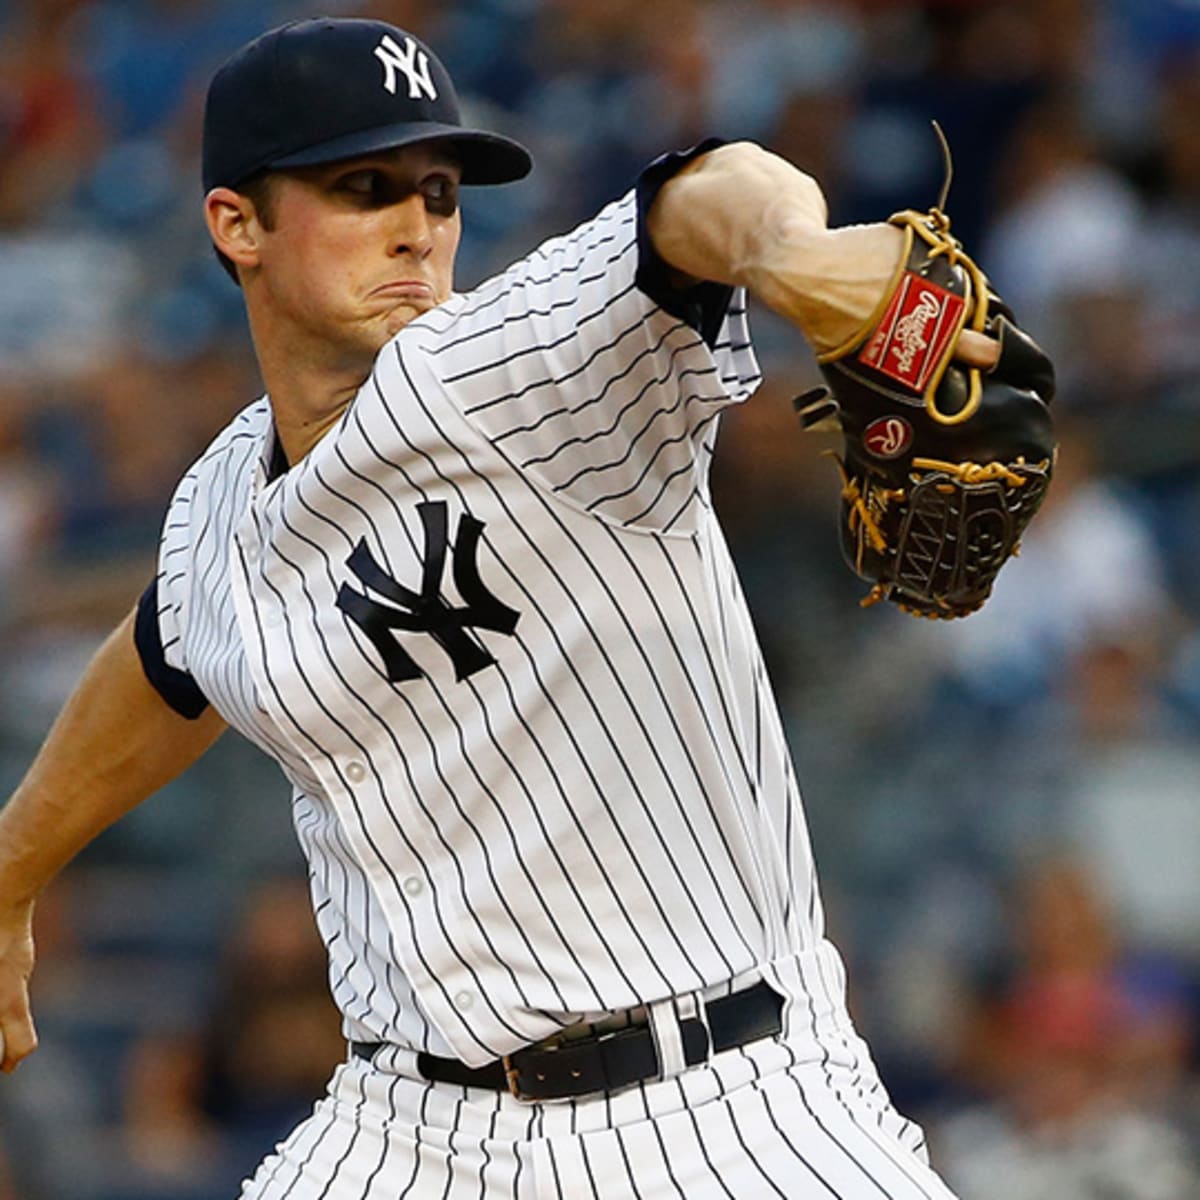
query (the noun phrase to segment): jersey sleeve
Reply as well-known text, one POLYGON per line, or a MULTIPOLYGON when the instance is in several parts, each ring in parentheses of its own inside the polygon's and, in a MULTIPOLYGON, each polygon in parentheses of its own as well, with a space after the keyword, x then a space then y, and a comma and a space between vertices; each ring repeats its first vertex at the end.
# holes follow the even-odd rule
MULTIPOLYGON (((647 218, 654 201, 664 184, 693 159, 721 144, 718 139, 710 139, 688 151, 665 154, 649 165, 639 178, 636 188, 638 254, 636 280, 639 289, 666 312, 683 321, 698 332, 710 348, 722 349, 720 334, 735 290, 728 285, 702 281, 689 286, 680 286, 678 274, 658 254, 648 233, 647 218)), ((744 295, 741 313, 744 317, 744 295)))
POLYGON ((225 713, 231 694, 222 691, 223 673, 237 643, 229 573, 230 546, 237 520, 243 513, 255 481, 268 478, 274 441, 272 411, 265 395, 247 406, 221 430, 179 482, 169 503, 161 529, 156 577, 140 599, 135 626, 135 643, 146 677, 167 703, 184 717, 197 718, 210 704, 225 713))
POLYGON ((184 653, 184 636, 188 604, 189 566, 191 559, 191 512, 196 483, 195 467, 179 483, 168 507, 161 534, 157 575, 139 599, 134 632, 135 644, 147 679, 168 705, 183 716, 194 720, 204 712, 208 702, 189 669, 184 653))
POLYGON ((208 708, 208 701, 191 675, 170 665, 167 661, 160 626, 159 584, 156 578, 144 591, 138 603, 134 633, 135 645, 147 679, 162 698, 174 711, 189 719, 196 719, 208 708))
POLYGON ((720 410, 751 395, 760 378, 749 335, 744 291, 712 283, 680 288, 646 233, 646 216, 660 188, 686 163, 719 143, 711 142, 652 162, 630 192, 568 235, 554 238, 504 273, 431 315, 422 332, 430 365, 457 408, 512 464, 558 496, 601 517, 623 525, 686 532, 708 501, 708 471, 720 410))
POLYGON ((193 675, 185 655, 185 636, 191 588, 192 554, 192 506, 197 486, 197 474, 203 457, 180 481, 167 507, 158 548, 158 572, 139 600, 133 637, 146 679, 175 712, 191 720, 203 713, 209 702, 193 675))

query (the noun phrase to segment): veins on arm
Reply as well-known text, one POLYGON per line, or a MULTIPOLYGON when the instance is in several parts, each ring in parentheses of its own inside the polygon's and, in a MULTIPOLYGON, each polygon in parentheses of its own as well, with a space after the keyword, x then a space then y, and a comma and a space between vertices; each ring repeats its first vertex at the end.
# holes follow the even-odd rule
MULTIPOLYGON (((788 161, 750 142, 726 144, 692 161, 662 187, 648 216, 648 229, 656 250, 668 265, 690 277, 741 286, 797 326, 818 353, 845 343, 861 330, 894 280, 905 247, 902 230, 885 222, 829 228, 827 202, 817 181, 788 161)), ((961 338, 958 354, 973 365, 987 367, 996 360, 995 340, 975 334, 961 338)))

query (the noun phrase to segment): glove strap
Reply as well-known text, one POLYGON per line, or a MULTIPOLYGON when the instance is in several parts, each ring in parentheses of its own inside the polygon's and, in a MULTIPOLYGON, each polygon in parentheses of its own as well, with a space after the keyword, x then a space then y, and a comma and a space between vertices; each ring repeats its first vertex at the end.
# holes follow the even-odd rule
MULTIPOLYGON (((968 287, 965 299, 970 310, 969 329, 982 333, 986 331, 989 313, 989 289, 986 275, 950 233, 950 218, 935 206, 923 215, 910 209, 892 215, 888 221, 910 230, 930 247, 929 258, 944 256, 952 267, 961 268, 966 274, 968 287)), ((956 413, 945 413, 937 405, 937 391, 952 356, 952 349, 935 372, 924 392, 924 405, 931 418, 943 425, 954 426, 969 420, 978 410, 982 395, 982 371, 976 367, 965 368, 968 380, 968 395, 966 403, 956 413)))

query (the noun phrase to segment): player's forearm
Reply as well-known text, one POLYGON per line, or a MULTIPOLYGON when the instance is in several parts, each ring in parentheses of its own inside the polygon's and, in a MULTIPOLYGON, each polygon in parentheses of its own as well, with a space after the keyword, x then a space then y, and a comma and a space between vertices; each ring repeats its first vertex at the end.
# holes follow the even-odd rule
MULTIPOLYGON (((828 228, 826 199, 816 181, 788 161, 754 144, 742 142, 722 146, 694 160, 664 185, 649 214, 648 229, 657 251, 666 262, 688 276, 745 287, 773 309, 795 324, 817 352, 830 350, 861 334, 896 276, 904 248, 903 231, 887 222, 828 228)), ((998 347, 993 339, 969 330, 962 333, 955 354, 967 364, 987 369, 996 362, 998 347)))
POLYGON ((663 187, 649 216, 649 232, 663 260, 692 277, 744 286, 772 308, 795 323, 818 351, 836 345, 859 330, 872 312, 897 269, 904 244, 901 230, 883 223, 828 229, 826 200, 816 180, 782 158, 751 143, 735 143, 718 148, 691 163, 663 187))
POLYGON ((147 682, 133 642, 132 615, 103 644, 60 714, 30 770, 0 814, 0 904, 18 904, 32 899, 71 858, 107 827, 194 762, 218 737, 225 725, 211 710, 192 722, 173 712, 147 682))

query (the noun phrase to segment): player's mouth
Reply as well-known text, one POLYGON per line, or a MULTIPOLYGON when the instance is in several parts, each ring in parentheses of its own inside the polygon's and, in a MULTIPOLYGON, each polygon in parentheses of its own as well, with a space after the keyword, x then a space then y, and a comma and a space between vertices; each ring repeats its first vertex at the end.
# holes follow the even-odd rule
POLYGON ((402 280, 384 284, 372 290, 371 296, 385 299, 414 301, 428 303, 433 301, 434 297, 433 290, 430 284, 422 281, 410 280, 402 280))

